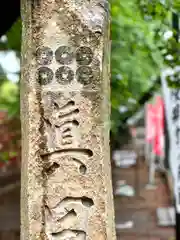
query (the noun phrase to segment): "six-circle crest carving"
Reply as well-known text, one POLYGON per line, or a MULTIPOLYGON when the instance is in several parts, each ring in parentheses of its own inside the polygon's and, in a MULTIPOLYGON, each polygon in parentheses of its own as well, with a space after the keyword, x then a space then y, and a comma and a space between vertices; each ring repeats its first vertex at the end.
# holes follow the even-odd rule
POLYGON ((59 84, 65 85, 71 83, 74 79, 76 76, 77 81, 83 85, 87 85, 91 83, 94 77, 93 71, 91 67, 89 65, 92 63, 93 59, 93 53, 91 49, 91 48, 84 46, 79 47, 75 52, 71 47, 67 46, 60 46, 53 54, 53 52, 49 47, 45 47, 43 46, 36 51, 36 55, 38 64, 41 65, 38 70, 38 81, 40 85, 46 85, 51 83, 53 79, 54 75, 56 80, 59 84), (61 65, 60 67, 55 70, 55 74, 47 65, 48 65, 52 64, 53 58, 55 59, 57 63, 61 65), (77 69, 75 73, 74 72, 69 65, 73 63, 74 59, 75 59, 77 67, 77 69))

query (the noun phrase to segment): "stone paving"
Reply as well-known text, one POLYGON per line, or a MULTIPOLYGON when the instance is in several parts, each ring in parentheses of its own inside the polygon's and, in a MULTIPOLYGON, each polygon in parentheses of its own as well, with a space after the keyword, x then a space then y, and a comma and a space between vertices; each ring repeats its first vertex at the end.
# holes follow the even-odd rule
POLYGON ((112 172, 113 178, 114 190, 117 181, 122 180, 126 180, 126 183, 132 186, 136 189, 136 196, 131 197, 121 196, 115 196, 115 204, 116 224, 117 240, 168 240, 172 239, 175 230, 171 227, 157 227, 156 210, 157 207, 166 207, 170 206, 169 192, 168 191, 167 186, 164 182, 160 174, 156 174, 156 189, 146 189, 145 187, 148 182, 148 170, 145 163, 142 161, 138 163, 138 168, 136 166, 126 169, 122 169, 114 167, 112 172), (118 229, 118 224, 124 222, 132 220, 134 223, 133 227, 129 229, 118 229))

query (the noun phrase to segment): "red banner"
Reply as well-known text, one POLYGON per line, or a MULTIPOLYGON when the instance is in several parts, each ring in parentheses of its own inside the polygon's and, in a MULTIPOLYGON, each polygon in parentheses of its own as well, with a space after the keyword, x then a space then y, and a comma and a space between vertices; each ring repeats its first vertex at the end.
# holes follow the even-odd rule
POLYGON ((157 96, 156 98, 155 107, 155 126, 155 135, 153 147, 154 153, 158 156, 163 156, 164 154, 164 104, 163 100, 161 96, 157 96))
POLYGON ((151 143, 153 142, 155 134, 155 107, 151 104, 147 104, 146 107, 146 134, 145 139, 146 137, 146 142, 151 143))

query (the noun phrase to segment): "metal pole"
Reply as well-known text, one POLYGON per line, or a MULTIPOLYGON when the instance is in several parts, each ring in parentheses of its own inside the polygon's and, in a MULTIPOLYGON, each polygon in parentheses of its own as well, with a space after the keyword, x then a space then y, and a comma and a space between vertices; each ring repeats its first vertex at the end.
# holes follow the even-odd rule
MULTIPOLYGON (((149 166, 149 154, 150 150, 149 152, 150 148, 149 150, 149 144, 146 139, 144 140, 146 140, 145 143, 145 156, 146 162, 149 166)), ((147 102, 145 105, 145 132, 146 132, 147 128, 146 130, 147 126, 147 102)), ((145 133, 145 139, 146 138, 146 134, 145 133)))
POLYGON ((151 156, 151 160, 149 174, 149 183, 150 185, 154 185, 155 183, 155 155, 153 151, 152 150, 151 156))
MULTIPOLYGON (((145 187, 148 189, 156 188, 155 187, 155 159, 156 155, 154 153, 152 148, 151 151, 150 159, 149 172, 149 182, 147 186, 145 187)), ((152 145, 152 147, 154 143, 153 141, 152 145)))

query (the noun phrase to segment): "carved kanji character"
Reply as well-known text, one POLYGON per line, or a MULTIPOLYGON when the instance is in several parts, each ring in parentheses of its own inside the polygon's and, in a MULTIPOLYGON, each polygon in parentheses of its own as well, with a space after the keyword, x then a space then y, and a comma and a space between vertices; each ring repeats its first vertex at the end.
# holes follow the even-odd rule
POLYGON ((176 137, 176 144, 179 145, 180 141, 180 127, 177 126, 176 129, 176 133, 175 131, 176 137))
POLYGON ((79 117, 79 109, 74 100, 70 99, 68 98, 70 97, 64 97, 62 93, 50 92, 46 93, 44 93, 44 95, 42 99, 42 104, 44 112, 44 116, 43 117, 47 131, 47 142, 48 148, 54 148, 67 145, 71 145, 77 142, 79 138, 78 137, 77 127, 79 126, 78 115, 79 117))
POLYGON ((180 204, 180 187, 178 187, 178 204, 180 204))
POLYGON ((46 217, 49 218, 49 225, 48 223, 46 227, 49 233, 50 232, 51 232, 51 236, 57 236, 59 240, 60 239, 64 240, 71 239, 84 240, 86 236, 86 232, 87 228, 86 223, 89 216, 89 212, 90 208, 94 206, 94 202, 91 198, 85 197, 66 197, 61 201, 52 209, 46 209, 46 217), (69 236, 70 234, 71 238, 69 236), (73 232, 72 230, 73 227, 73 232))
POLYGON ((180 104, 178 103, 173 107, 172 112, 172 118, 173 122, 177 121, 180 117, 180 104))
POLYGON ((171 93, 171 97, 173 101, 174 100, 176 101, 180 100, 180 90, 178 89, 173 89, 171 93))
POLYGON ((178 181, 180 181, 180 164, 178 167, 178 181))

